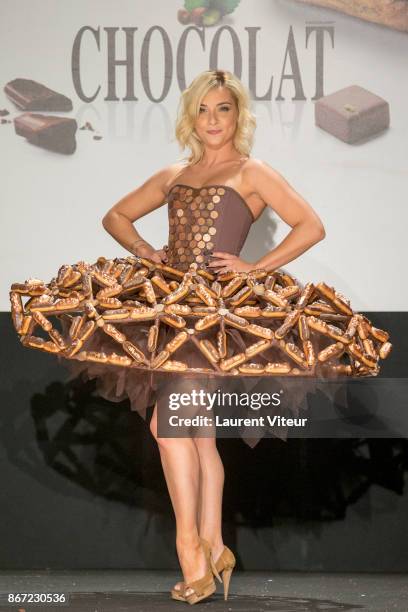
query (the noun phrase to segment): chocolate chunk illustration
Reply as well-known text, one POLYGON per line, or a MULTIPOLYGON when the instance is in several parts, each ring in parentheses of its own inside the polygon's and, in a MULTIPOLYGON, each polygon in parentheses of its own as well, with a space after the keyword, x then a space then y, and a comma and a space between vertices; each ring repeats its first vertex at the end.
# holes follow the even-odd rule
POLYGON ((328 9, 332 9, 366 21, 377 23, 388 27, 407 32, 408 30, 408 0, 307 0, 297 0, 307 4, 317 5, 328 9))
POLYGON ((56 152, 66 154, 73 154, 76 149, 76 144, 75 135, 77 128, 77 124, 75 119, 69 118, 28 113, 25 113, 14 120, 15 130, 17 134, 26 138, 32 144, 56 152))
POLYGON ((95 131, 91 123, 87 121, 84 125, 79 128, 80 130, 84 130, 95 131))
POLYGON ((389 105, 387 101, 371 92, 357 85, 352 85, 319 99, 315 104, 315 124, 331 134, 347 143, 355 143, 367 138, 373 136, 389 127, 390 121, 389 105))
POLYGON ((4 90, 9 99, 15 103, 21 109, 27 111, 71 111, 73 108, 72 101, 66 96, 52 90, 40 83, 33 80, 22 78, 18 78, 9 82, 5 85, 4 90))

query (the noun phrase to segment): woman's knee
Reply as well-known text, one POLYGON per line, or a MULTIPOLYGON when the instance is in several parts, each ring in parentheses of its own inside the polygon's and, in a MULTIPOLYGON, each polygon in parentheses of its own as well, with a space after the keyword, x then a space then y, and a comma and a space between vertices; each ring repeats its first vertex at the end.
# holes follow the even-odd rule
POLYGON ((159 437, 158 433, 157 424, 157 413, 155 408, 152 417, 150 421, 150 430, 158 445, 162 448, 172 448, 176 443, 176 439, 174 438, 159 437))

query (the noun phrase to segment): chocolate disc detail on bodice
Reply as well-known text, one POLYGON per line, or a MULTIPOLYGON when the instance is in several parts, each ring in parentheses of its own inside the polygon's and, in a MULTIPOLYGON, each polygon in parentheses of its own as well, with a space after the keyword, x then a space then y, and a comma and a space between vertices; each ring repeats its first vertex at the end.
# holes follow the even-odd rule
POLYGON ((242 248, 254 219, 251 211, 241 195, 231 187, 220 185, 213 185, 200 188, 196 188, 181 184, 175 184, 168 193, 169 234, 168 241, 168 259, 171 266, 186 270, 192 262, 196 262, 200 267, 207 265, 212 251, 224 251, 238 256, 242 248))

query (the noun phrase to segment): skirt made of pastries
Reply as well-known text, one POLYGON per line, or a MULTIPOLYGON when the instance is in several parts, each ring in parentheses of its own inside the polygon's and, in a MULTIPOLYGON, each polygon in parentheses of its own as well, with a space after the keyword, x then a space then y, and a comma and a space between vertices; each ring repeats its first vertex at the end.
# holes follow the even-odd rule
MULTIPOLYGON (((286 417, 299 417, 302 408, 308 408, 310 396, 319 392, 329 401, 346 408, 347 395, 343 377, 374 376, 379 372, 378 362, 389 354, 392 345, 388 341, 388 333, 373 326, 367 318, 352 310, 349 300, 325 283, 300 283, 283 270, 269 271, 259 269, 244 273, 228 273, 218 275, 193 263, 185 270, 133 256, 111 260, 101 257, 92 265, 85 262, 61 266, 56 277, 46 284, 38 278, 12 284, 10 295, 13 323, 24 345, 54 353, 69 370, 72 378, 81 377, 84 381, 96 379, 96 391, 106 400, 117 402, 129 399, 131 409, 147 419, 150 406, 164 411, 169 391, 186 393, 198 387, 211 394, 219 390, 253 393, 262 385, 270 392, 284 393, 286 417)), ((280 425, 239 430, 239 435, 252 447, 265 435, 287 440, 288 429, 280 425)))

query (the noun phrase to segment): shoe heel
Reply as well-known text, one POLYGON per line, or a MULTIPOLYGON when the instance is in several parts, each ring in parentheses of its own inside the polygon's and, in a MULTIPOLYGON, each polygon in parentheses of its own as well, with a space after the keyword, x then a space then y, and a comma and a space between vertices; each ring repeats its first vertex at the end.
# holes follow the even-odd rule
POLYGON ((227 569, 226 567, 222 573, 222 578, 224 589, 224 598, 225 602, 228 599, 229 585, 233 568, 234 567, 228 567, 227 569))

